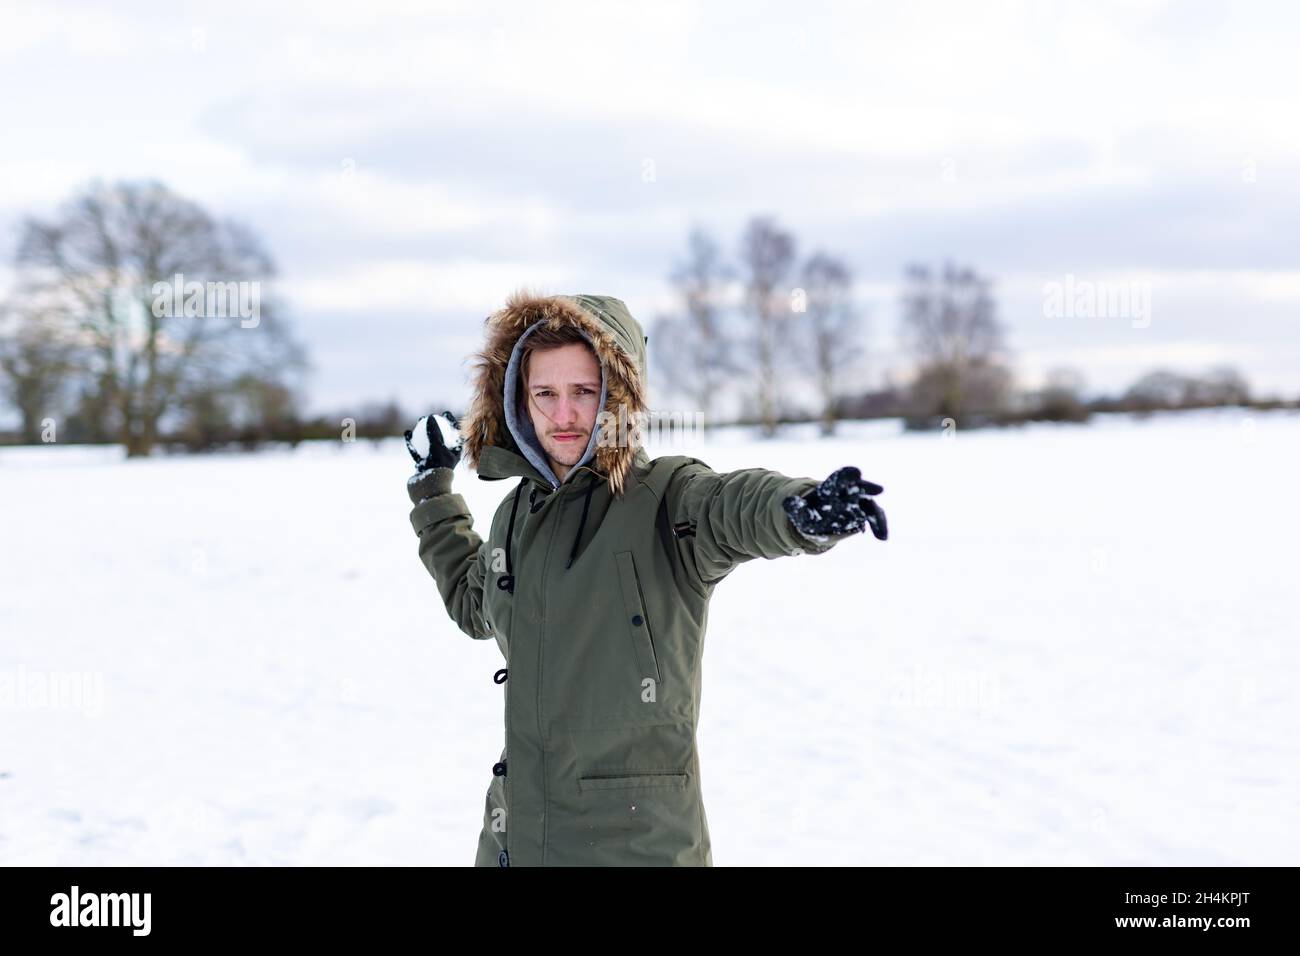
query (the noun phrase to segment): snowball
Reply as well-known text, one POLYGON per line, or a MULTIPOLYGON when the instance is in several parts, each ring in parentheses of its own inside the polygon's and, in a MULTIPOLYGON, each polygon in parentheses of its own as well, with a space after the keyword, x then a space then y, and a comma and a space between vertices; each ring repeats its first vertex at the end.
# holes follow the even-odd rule
POLYGON ((420 419, 413 430, 411 444, 414 450, 422 459, 428 456, 430 449, 430 445, 426 429, 428 420, 427 416, 420 419))

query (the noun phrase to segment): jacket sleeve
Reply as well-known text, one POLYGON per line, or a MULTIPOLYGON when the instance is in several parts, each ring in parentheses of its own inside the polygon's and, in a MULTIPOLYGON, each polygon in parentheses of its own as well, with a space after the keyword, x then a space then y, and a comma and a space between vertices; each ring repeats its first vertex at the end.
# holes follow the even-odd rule
POLYGON ((667 491, 667 506, 681 555, 694 584, 706 588, 719 582, 738 565, 752 559, 823 553, 851 534, 807 537, 791 525, 782 503, 787 496, 804 494, 819 484, 817 479, 787 476, 779 472, 760 468, 749 468, 719 474, 697 459, 676 471, 667 491))
POLYGON ((493 636, 485 625, 482 606, 487 545, 472 528, 472 516, 462 495, 451 492, 452 470, 448 468, 436 468, 414 475, 407 481, 408 493, 413 507, 410 513, 411 524, 419 539, 419 556, 426 569, 433 578, 449 615, 466 634, 475 639, 487 639, 493 636))

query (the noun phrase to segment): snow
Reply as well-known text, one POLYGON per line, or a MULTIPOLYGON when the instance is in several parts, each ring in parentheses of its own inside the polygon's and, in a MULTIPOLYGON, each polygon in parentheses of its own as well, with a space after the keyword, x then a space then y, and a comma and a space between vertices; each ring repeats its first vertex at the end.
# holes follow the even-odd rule
MULTIPOLYGON (((883 486, 890 540, 857 535, 824 554, 748 562, 719 586, 710 611, 699 744, 715 864, 1292 865, 1300 855, 1300 654, 1291 574, 1300 521, 1293 485, 1300 416, 1232 410, 941 435, 904 433, 897 422, 850 423, 829 441, 802 427, 767 442, 745 429, 724 430, 707 443, 652 445, 651 454, 693 454, 721 471, 758 465, 817 479, 849 463, 883 486)), ((412 462, 401 441, 311 444, 257 454, 123 460, 117 448, 0 448, 0 864, 471 864, 503 728, 496 642, 474 642, 452 624, 418 558, 404 486, 412 462)), ((458 470, 454 482, 482 523, 511 487, 458 470)))
POLYGON ((427 429, 429 420, 427 416, 420 418, 412 429, 411 444, 412 449, 423 459, 428 456, 431 446, 427 429))
POLYGON ((463 443, 463 437, 460 432, 458 426, 445 417, 445 413, 433 416, 433 420, 438 427, 442 444, 448 448, 460 448, 463 443))

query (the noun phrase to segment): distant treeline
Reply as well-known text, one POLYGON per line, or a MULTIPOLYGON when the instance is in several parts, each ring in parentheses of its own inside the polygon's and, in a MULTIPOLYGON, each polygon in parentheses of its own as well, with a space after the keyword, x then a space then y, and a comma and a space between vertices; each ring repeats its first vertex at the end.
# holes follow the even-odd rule
MULTIPOLYGON (((1252 398, 1242 377, 1232 369, 1217 368, 1200 377, 1164 370, 1149 371, 1118 395, 1084 398, 1077 387, 1062 379, 1041 389, 1010 394, 1002 407, 968 412, 959 418, 937 412, 917 413, 914 392, 908 387, 878 389, 837 397, 833 414, 840 420, 901 418, 908 429, 940 429, 946 417, 966 427, 1005 426, 1035 421, 1086 422, 1093 413, 1122 412, 1138 414, 1229 406, 1263 410, 1278 409, 1300 409, 1300 399, 1252 398)), ((818 419, 811 409, 792 409, 778 419, 783 424, 805 423, 818 419)), ((753 417, 742 419, 745 424, 758 424, 753 417)))
MULTIPOLYGON (((1300 408, 1300 400, 1254 399, 1244 387, 1224 388, 1225 381, 1241 382, 1238 375, 1222 368, 1199 378, 1163 370, 1149 372, 1120 394, 1083 399, 1078 392, 1062 384, 1013 396, 1014 405, 998 411, 972 413, 955 422, 966 428, 1015 425, 1036 421, 1086 422, 1094 412, 1144 413, 1229 406, 1263 410, 1300 408)), ((374 441, 400 436, 420 414, 447 406, 437 403, 421 410, 404 409, 394 400, 382 403, 368 403, 355 412, 344 411, 301 418, 288 411, 281 415, 249 419, 236 423, 216 415, 189 420, 184 427, 160 434, 155 445, 169 453, 238 449, 253 450, 271 444, 296 445, 303 440, 374 441)), ((912 393, 906 388, 886 388, 837 397, 833 413, 837 421, 901 418, 908 429, 942 429, 947 415, 915 415, 912 393)), ((812 409, 785 408, 776 416, 779 425, 821 422, 824 417, 812 409)), ((75 419, 58 438, 60 443, 117 443, 107 439, 95 439, 78 430, 75 419)), ((0 445, 29 443, 21 431, 0 431, 0 445)), ((715 425, 762 425, 756 417, 742 417, 711 422, 715 425)))
MULTIPOLYGON (((1253 399, 1246 379, 1235 369, 1223 365, 1195 375, 1159 368, 1146 373, 1119 395, 1086 398, 1082 373, 1071 367, 1053 367, 1041 389, 1017 388, 989 277, 947 261, 938 268, 912 263, 904 269, 899 336, 910 360, 905 384, 864 391, 846 386, 845 381, 873 360, 862 309, 855 303, 853 274, 845 258, 818 249, 800 262, 795 237, 768 216, 750 220, 738 242, 734 262, 723 253, 721 244, 699 227, 691 231, 685 255, 669 276, 678 298, 676 307, 653 322, 650 355, 662 380, 692 408, 708 411, 727 393, 739 396, 743 423, 758 425, 769 434, 780 424, 817 421, 823 434, 833 433, 837 420, 900 417, 910 429, 936 429, 951 421, 965 428, 1016 424, 1035 420, 1083 422, 1094 412, 1119 411, 1137 413, 1231 405, 1259 408, 1300 407, 1300 402, 1253 399), (811 407, 793 395, 810 392, 819 398, 811 407)), ((1077 282, 1069 275, 1066 282, 1046 284, 1041 306, 1043 318, 1058 322, 1062 314, 1089 320, 1116 307, 1135 329, 1149 325, 1148 304, 1135 297, 1113 296, 1102 283, 1077 282), (1062 290, 1077 296, 1062 304, 1062 290)))
MULTIPOLYGON (((198 452, 238 449, 251 451, 270 444, 286 444, 293 446, 308 440, 350 441, 380 440, 399 435, 416 419, 393 402, 383 404, 369 403, 357 411, 301 417, 288 410, 276 415, 245 417, 238 421, 218 414, 187 418, 181 428, 160 430, 153 442, 154 449, 167 453, 198 452)), ((56 436, 59 444, 119 444, 110 438, 93 436, 80 429, 77 420, 72 418, 56 436)), ((31 444, 22 431, 0 431, 0 444, 31 444)))
MULTIPOLYGON (((1300 399, 1254 398, 1244 377, 1232 367, 1219 366, 1198 377, 1160 368, 1146 373, 1121 393, 1084 398, 1081 392, 1082 380, 1059 369, 1042 389, 1020 391, 1007 395, 999 406, 967 412, 960 420, 964 427, 1011 425, 1034 421, 1085 422, 1094 413, 1117 412, 1148 414, 1155 412, 1231 406, 1263 410, 1276 409, 1300 409, 1300 399)), ((837 402, 836 415, 843 419, 902 417, 909 429, 941 428, 945 415, 938 412, 918 413, 912 388, 889 388, 843 397, 837 402)))
MULTIPOLYGON (((0 409, 16 411, 21 427, 0 436, 3 443, 114 443, 134 457, 154 450, 201 451, 320 439, 348 441, 398 436, 421 414, 446 408, 445 404, 403 410, 395 400, 369 402, 354 410, 306 417, 303 378, 311 364, 276 301, 263 294, 262 283, 276 275, 273 262, 249 227, 213 215, 155 181, 92 184, 65 202, 49 220, 27 218, 12 262, 16 283, 0 307, 0 409)), ((989 278, 966 266, 909 264, 905 269, 899 335, 909 357, 905 384, 865 392, 850 385, 874 359, 848 260, 821 249, 801 258, 795 236, 764 215, 745 225, 732 260, 704 229, 691 229, 685 254, 668 275, 676 303, 646 323, 653 404, 687 411, 706 425, 753 423, 770 435, 784 422, 817 422, 827 436, 841 419, 901 417, 909 428, 974 427, 1040 420, 1085 421, 1094 411, 1136 412, 1232 405, 1258 408, 1297 407, 1297 403, 1254 399, 1242 374, 1224 366, 1193 375, 1162 369, 1148 372, 1119 396, 1085 399, 1083 378, 1074 368, 1053 368, 1040 390, 1017 388, 989 278), (729 396, 744 414, 727 418, 719 412, 729 396)), ((1070 301, 1064 314, 1081 317, 1105 298, 1070 301)), ((1063 314, 1062 303, 1044 296, 1044 317, 1063 314)), ((1139 302, 1134 325, 1150 316, 1139 302)))

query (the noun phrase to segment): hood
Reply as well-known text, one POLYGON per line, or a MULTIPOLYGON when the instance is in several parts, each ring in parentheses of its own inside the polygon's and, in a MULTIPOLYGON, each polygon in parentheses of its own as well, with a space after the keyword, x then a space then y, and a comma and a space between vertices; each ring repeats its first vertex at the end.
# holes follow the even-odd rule
POLYGON ((621 299, 600 295, 540 295, 521 289, 511 294, 504 308, 486 318, 486 343, 474 357, 473 397, 459 428, 464 438, 462 457, 482 478, 490 480, 534 473, 554 488, 562 484, 553 473, 529 417, 515 412, 519 386, 519 362, 525 338, 542 325, 555 329, 570 325, 578 329, 592 346, 601 366, 601 409, 609 414, 598 418, 583 457, 566 475, 565 482, 589 468, 606 481, 612 495, 622 495, 632 465, 649 460, 642 446, 614 440, 621 420, 629 438, 636 434, 631 427, 637 416, 646 412, 647 351, 648 337, 621 299))

